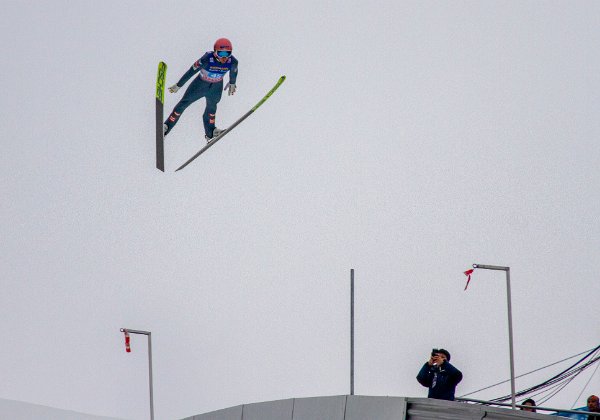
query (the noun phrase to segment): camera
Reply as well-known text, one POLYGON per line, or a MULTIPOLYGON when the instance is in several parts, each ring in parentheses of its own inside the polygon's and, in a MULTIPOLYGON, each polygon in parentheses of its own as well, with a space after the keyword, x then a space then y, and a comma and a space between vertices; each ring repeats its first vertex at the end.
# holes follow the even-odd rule
MULTIPOLYGON (((431 356, 434 357, 439 353, 439 349, 434 348, 433 350, 432 348, 431 356)), ((434 363, 431 365, 431 369, 436 370, 440 370, 440 367, 436 364, 438 363, 434 363)))

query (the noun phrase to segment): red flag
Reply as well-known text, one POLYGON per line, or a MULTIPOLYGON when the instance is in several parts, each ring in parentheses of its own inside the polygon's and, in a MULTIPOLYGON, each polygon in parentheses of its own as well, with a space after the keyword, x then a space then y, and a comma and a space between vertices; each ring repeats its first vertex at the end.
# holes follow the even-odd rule
POLYGON ((473 273, 474 269, 470 269, 464 272, 464 273, 467 277, 467 281, 466 285, 464 289, 464 291, 466 291, 468 286, 471 279, 471 274, 473 273))
POLYGON ((128 330, 124 330, 125 340, 126 353, 127 352, 131 352, 130 343, 130 337, 128 332, 126 331, 128 330))

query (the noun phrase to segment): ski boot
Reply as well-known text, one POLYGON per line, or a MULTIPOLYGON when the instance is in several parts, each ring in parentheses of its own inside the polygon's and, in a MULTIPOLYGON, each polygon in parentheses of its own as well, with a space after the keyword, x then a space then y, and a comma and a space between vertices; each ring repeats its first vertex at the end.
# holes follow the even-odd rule
POLYGON ((215 127, 213 131, 212 136, 205 135, 205 139, 207 140, 207 143, 209 143, 216 137, 217 137, 225 131, 226 130, 219 129, 215 127))

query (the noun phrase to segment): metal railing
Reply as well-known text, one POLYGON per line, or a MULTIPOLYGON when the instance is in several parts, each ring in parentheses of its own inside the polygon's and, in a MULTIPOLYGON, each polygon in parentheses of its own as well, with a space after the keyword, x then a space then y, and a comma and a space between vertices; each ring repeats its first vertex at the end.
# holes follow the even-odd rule
MULTIPOLYGON (((516 407, 521 408, 534 408, 541 411, 547 411, 559 413, 570 413, 582 415, 599 415, 596 413, 586 411, 567 409, 538 406, 515 404, 516 407)), ((494 406, 511 407, 514 405, 511 403, 502 403, 483 400, 464 398, 455 398, 456 401, 481 404, 481 405, 494 406)))

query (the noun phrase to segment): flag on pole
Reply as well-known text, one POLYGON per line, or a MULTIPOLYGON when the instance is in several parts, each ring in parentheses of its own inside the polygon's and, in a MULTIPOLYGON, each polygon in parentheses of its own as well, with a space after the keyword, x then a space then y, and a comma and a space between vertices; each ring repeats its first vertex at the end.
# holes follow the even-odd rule
POLYGON ((127 330, 122 331, 124 332, 125 338, 125 342, 126 352, 131 352, 130 343, 130 337, 128 332, 127 331, 127 330))
POLYGON ((464 273, 467 277, 467 282, 465 287, 464 290, 465 291, 467 290, 469 283, 471 279, 471 274, 473 273, 474 269, 470 269, 464 272, 464 273))

